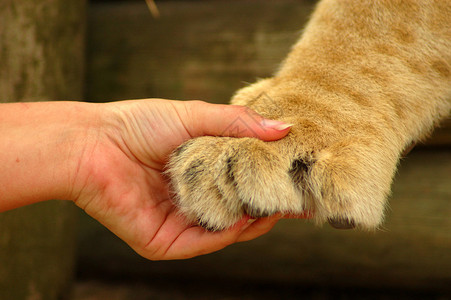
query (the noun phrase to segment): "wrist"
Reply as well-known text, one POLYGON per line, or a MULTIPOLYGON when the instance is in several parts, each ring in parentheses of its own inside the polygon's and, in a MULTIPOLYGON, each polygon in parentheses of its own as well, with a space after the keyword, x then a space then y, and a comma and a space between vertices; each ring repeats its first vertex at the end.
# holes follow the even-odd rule
POLYGON ((112 184, 110 174, 114 172, 114 168, 118 167, 116 163, 117 157, 125 147, 122 140, 118 138, 121 125, 121 122, 116 110, 114 103, 104 103, 100 104, 86 103, 79 103, 78 111, 74 115, 74 121, 71 130, 71 137, 65 151, 67 159, 66 160, 68 172, 65 173, 67 179, 64 192, 64 199, 73 201, 79 206, 85 209, 89 202, 93 199, 97 198, 106 188, 112 184))
POLYGON ((101 104, 77 102, 71 102, 68 107, 72 110, 63 130, 60 131, 62 147, 61 158, 56 166, 59 166, 59 171, 55 171, 55 174, 59 172, 62 179, 60 187, 58 199, 77 201, 78 199, 93 182, 92 174, 94 173, 95 163, 96 159, 93 154, 102 142, 102 129, 105 125, 103 122, 101 104))

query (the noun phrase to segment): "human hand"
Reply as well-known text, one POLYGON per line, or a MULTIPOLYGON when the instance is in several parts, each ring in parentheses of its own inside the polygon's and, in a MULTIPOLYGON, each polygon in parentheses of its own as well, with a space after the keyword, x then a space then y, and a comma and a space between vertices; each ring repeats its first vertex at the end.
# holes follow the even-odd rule
POLYGON ((289 128, 282 122, 266 120, 247 108, 238 106, 216 105, 198 101, 175 101, 156 99, 146 100, 124 101, 97 105, 96 120, 91 123, 82 143, 84 150, 79 163, 78 171, 73 180, 72 198, 76 204, 126 242, 138 253, 144 257, 154 260, 187 258, 212 252, 219 250, 235 242, 251 240, 269 231, 279 219, 278 215, 249 222, 248 218, 243 219, 229 230, 218 232, 208 232, 201 227, 190 224, 178 213, 172 202, 167 179, 164 174, 165 165, 171 152, 178 146, 190 138, 204 135, 246 137, 255 137, 268 141, 282 138, 289 132, 289 128), (241 124, 234 124, 237 119, 241 124))

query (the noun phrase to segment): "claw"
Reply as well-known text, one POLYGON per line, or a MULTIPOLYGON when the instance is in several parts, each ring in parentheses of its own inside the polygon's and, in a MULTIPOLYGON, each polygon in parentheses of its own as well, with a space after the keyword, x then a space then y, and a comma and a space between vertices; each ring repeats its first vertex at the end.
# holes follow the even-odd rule
POLYGON ((211 232, 215 232, 222 231, 223 229, 212 226, 209 226, 207 222, 204 222, 199 219, 197 223, 198 223, 198 225, 206 230, 206 231, 211 232))
POLYGON ((251 206, 247 204, 243 204, 243 208, 246 214, 252 218, 261 218, 268 217, 276 213, 274 212, 270 212, 252 208, 251 206))
POLYGON ((328 222, 333 228, 338 229, 353 229, 356 227, 354 222, 355 221, 346 219, 340 218, 330 218, 329 217, 328 222))
POLYGON ((402 155, 401 153, 401 157, 406 157, 409 152, 416 146, 416 142, 412 142, 411 144, 404 149, 402 155))

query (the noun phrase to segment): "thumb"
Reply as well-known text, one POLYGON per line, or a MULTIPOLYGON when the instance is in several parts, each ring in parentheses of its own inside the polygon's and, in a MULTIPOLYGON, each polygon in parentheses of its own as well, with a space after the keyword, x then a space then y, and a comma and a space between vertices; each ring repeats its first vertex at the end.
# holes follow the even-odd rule
POLYGON ((243 137, 254 137, 266 141, 271 141, 280 139, 286 136, 290 130, 292 124, 288 124, 280 121, 266 119, 249 108, 244 106, 213 104, 199 101, 186 102, 188 106, 186 111, 191 114, 190 118, 191 122, 185 122, 185 126, 193 138, 194 137, 207 135, 214 136, 243 137))

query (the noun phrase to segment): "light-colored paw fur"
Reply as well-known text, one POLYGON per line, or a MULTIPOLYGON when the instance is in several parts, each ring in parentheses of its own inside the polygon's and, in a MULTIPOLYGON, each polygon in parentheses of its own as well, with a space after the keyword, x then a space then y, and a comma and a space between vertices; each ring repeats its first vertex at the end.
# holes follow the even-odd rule
POLYGON ((215 137, 198 138, 184 144, 171 157, 169 171, 181 211, 191 220, 197 220, 208 228, 217 230, 231 226, 246 213, 257 217, 278 212, 299 213, 306 209, 312 211, 316 222, 346 223, 369 229, 377 227, 383 219, 385 203, 400 155, 407 146, 426 137, 438 122, 449 114, 451 93, 451 5, 446 1, 408 0, 404 1, 323 0, 318 5, 301 38, 274 77, 262 80, 237 92, 231 103, 248 106, 264 116, 295 124, 287 138, 273 142, 265 142, 249 138, 238 139, 215 137))
POLYGON ((305 207, 288 171, 290 164, 288 157, 281 156, 276 147, 271 147, 266 143, 254 138, 245 138, 239 139, 231 138, 201 137, 188 142, 180 147, 171 159, 170 168, 174 191, 176 192, 180 210, 191 220, 195 220, 207 228, 214 230, 220 230, 231 226, 246 214, 255 217, 271 215, 277 212, 291 212, 302 213, 305 207))

